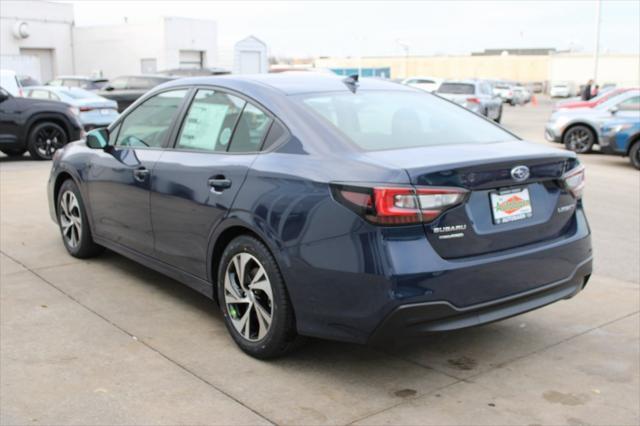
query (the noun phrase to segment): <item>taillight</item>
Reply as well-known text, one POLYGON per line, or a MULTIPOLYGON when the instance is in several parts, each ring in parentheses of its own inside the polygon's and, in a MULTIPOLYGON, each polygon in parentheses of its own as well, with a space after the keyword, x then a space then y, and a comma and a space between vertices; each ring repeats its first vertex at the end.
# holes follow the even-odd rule
POLYGON ((481 101, 477 98, 475 97, 471 97, 466 99, 466 102, 471 103, 475 103, 479 104, 480 102, 481 101))
POLYGON ((386 187, 382 186, 369 188, 341 185, 331 185, 335 199, 370 222, 383 225, 401 225, 428 222, 432 221, 446 210, 463 202, 466 197, 468 191, 461 188, 439 187, 386 187))
POLYGON ((81 106, 80 108, 79 106, 79 111, 82 112, 87 112, 93 110, 93 108, 91 107, 85 106, 81 106))
POLYGON ((584 166, 580 165, 565 173, 561 178, 561 182, 564 188, 567 190, 577 199, 581 198, 584 189, 585 183, 585 170, 584 166))

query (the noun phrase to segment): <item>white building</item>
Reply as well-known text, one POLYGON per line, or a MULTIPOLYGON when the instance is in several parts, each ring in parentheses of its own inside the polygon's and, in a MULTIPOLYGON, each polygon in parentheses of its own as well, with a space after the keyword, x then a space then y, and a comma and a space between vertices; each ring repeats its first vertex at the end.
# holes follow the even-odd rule
POLYGON ((219 66, 217 49, 218 39, 216 22, 206 20, 168 17, 148 20, 144 22, 128 22, 117 25, 77 27, 74 23, 73 5, 69 4, 40 1, 18 1, 0 0, 0 68, 14 70, 20 74, 26 74, 45 82, 57 75, 67 75, 72 74, 102 76, 112 78, 120 75, 150 73, 169 69, 211 67, 219 66))
POLYGON ((267 45, 255 36, 250 36, 237 42, 234 47, 234 63, 233 70, 234 74, 249 74, 264 73, 268 72, 268 56, 267 45))
POLYGON ((213 21, 168 17, 136 23, 131 22, 118 25, 102 26, 74 27, 74 47, 76 63, 76 73, 84 75, 100 75, 110 78, 120 75, 148 73, 177 68, 199 68, 217 65, 217 25, 213 21))
POLYGON ((42 81, 47 81, 55 75, 74 73, 73 34, 74 23, 73 6, 68 4, 33 1, 8 1, 2 0, 0 4, 0 68, 14 70, 20 74, 30 75, 42 81))

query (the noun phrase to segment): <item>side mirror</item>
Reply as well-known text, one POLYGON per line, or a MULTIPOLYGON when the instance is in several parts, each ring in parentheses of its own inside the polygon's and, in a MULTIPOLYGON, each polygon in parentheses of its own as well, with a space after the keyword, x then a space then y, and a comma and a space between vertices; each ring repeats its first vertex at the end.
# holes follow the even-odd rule
POLYGON ((610 108, 609 111, 612 115, 615 115, 619 110, 620 109, 616 106, 614 106, 610 108))
POLYGON ((100 129, 95 129, 87 133, 86 138, 86 144, 89 148, 94 149, 105 149, 108 145, 109 136, 109 132, 107 128, 98 128, 100 129))

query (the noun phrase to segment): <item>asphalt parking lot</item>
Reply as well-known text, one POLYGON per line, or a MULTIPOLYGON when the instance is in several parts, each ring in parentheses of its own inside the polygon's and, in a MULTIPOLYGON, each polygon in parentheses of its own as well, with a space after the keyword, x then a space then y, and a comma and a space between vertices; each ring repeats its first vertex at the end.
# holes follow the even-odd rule
MULTIPOLYGON (((68 256, 49 217, 45 190, 50 164, 0 156, 0 421, 1 425, 33 424, 147 424, 404 424, 602 424, 637 425, 640 421, 640 173, 625 159, 595 154, 580 156, 588 171, 585 203, 593 232, 595 272, 585 291, 574 298, 525 315, 483 327, 439 335, 382 351, 360 346, 314 340, 285 359, 262 363, 237 350, 212 302, 176 282, 111 252, 86 262, 68 256)), ((523 137, 543 144, 543 127, 552 105, 543 99, 538 106, 505 107, 504 125, 523 137)))

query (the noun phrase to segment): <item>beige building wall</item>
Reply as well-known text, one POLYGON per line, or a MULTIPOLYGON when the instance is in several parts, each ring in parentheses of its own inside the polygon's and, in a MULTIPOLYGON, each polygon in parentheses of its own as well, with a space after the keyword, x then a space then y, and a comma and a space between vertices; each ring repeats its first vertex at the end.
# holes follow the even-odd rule
MULTIPOLYGON (((580 85, 593 76, 593 56, 568 54, 566 55, 545 55, 451 56, 374 57, 354 58, 319 58, 315 60, 315 67, 328 68, 391 67, 391 78, 405 78, 411 76, 428 76, 453 79, 474 78, 502 79, 524 82, 538 82, 571 81, 580 85)), ((613 83, 626 86, 638 86, 640 75, 640 58, 636 55, 602 55, 599 62, 598 83, 613 83)))

